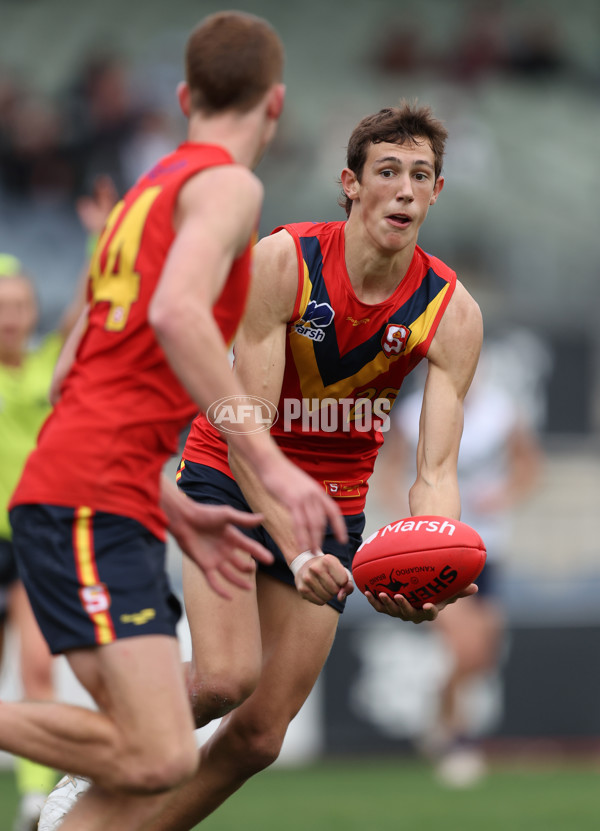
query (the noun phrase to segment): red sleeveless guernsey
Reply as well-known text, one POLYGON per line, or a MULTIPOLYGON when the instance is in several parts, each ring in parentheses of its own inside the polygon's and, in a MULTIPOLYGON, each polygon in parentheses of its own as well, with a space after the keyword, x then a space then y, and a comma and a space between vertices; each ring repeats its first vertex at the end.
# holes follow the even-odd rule
MULTIPOLYGON (((219 147, 186 142, 142 177, 113 210, 102 233, 90 265, 88 296, 90 307, 87 328, 79 344, 74 363, 62 387, 60 400, 41 430, 37 447, 29 458, 11 504, 42 503, 71 507, 84 506, 136 519, 163 540, 167 520, 159 506, 159 481, 164 462, 177 451, 180 433, 199 409, 173 373, 148 321, 148 308, 175 235, 171 220, 179 190, 188 179, 206 168, 234 163, 228 152, 219 147)), ((212 310, 227 344, 232 340, 242 314, 249 287, 251 244, 235 262, 222 292, 212 310)))
MULTIPOLYGON (((276 420, 270 432, 288 457, 321 483, 346 515, 360 513, 364 508, 369 478, 389 423, 388 414, 405 377, 426 354, 455 287, 457 275, 443 263, 417 247, 407 273, 391 296, 377 305, 360 302, 351 285, 345 264, 345 222, 323 223, 300 223, 283 226, 295 241, 298 265, 298 289, 294 311, 287 328, 286 363, 276 420)), ((194 420, 183 454, 186 460, 207 464, 231 476, 227 461, 227 446, 217 431, 202 414, 194 420)))

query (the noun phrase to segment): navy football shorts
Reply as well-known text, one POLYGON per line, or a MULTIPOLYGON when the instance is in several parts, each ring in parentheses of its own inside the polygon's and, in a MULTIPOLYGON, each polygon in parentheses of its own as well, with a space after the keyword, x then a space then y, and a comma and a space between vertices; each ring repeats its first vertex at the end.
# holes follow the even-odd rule
MULTIPOLYGON (((218 505, 229 505, 241 511, 250 512, 251 510, 235 480, 211 467, 183 460, 177 474, 179 487, 190 497, 199 502, 218 505)), ((325 553, 334 555, 350 570, 353 557, 361 542, 366 517, 362 514, 344 517, 348 531, 349 543, 341 544, 329 530, 326 534, 321 548, 325 553)), ((275 558, 274 564, 268 566, 258 563, 258 569, 283 582, 295 587, 294 578, 281 551, 265 529, 260 526, 252 529, 242 529, 247 535, 259 541, 275 558)), ((341 602, 334 597, 328 604, 341 613, 345 605, 345 600, 341 602)))
POLYGON ((4 538, 0 538, 0 624, 5 620, 8 610, 9 589, 18 578, 15 553, 12 541, 4 538))
POLYGON ((478 578, 474 581, 478 587, 478 592, 475 597, 481 599, 490 600, 497 599, 500 594, 500 568, 498 563, 493 561, 488 560, 478 578))
POLYGON ((18 568, 37 620, 53 655, 70 649, 102 645, 127 637, 153 634, 176 636, 176 625, 181 614, 181 605, 171 590, 165 567, 166 545, 135 520, 86 508, 71 508, 37 504, 16 506, 10 514, 18 568))

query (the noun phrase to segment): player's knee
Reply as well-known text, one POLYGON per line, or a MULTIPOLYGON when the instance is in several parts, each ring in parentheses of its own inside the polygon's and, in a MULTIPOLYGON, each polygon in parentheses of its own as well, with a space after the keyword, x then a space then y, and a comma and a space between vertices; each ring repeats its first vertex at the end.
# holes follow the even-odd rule
POLYGON ((236 738, 239 745, 239 751, 237 755, 241 769, 241 777, 245 779, 265 769, 275 762, 279 756, 285 735, 285 730, 272 726, 263 725, 259 727, 250 727, 242 728, 238 733, 236 738))
POLYGON ((236 677, 232 676, 213 677, 209 679, 191 679, 189 683, 189 694, 196 725, 199 727, 214 719, 222 717, 237 707, 247 699, 256 688, 258 677, 251 674, 236 677))
POLYGON ((186 742, 184 747, 172 747, 160 753, 143 753, 134 760, 129 760, 123 773, 122 788, 130 792, 144 795, 161 793, 172 789, 182 784, 193 776, 197 768, 198 762, 198 753, 195 745, 186 742))

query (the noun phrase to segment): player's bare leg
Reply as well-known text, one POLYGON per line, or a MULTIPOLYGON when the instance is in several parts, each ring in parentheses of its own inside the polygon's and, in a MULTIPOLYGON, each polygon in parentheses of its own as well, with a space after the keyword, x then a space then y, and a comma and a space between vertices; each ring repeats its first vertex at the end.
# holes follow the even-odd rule
MULTIPOLYGON (((18 580, 12 587, 10 592, 9 621, 18 634, 21 678, 23 698, 32 701, 50 701, 54 698, 53 659, 35 618, 23 584, 18 580)), ((17 820, 15 828, 30 828, 39 814, 45 799, 56 779, 56 772, 51 768, 40 765, 22 757, 16 757, 15 762, 15 775, 20 799, 17 820)))
MULTIPOLYGON (((320 672, 332 645, 339 618, 338 612, 328 606, 319 607, 305 600, 291 587, 259 573, 257 589, 261 620, 263 662, 260 682, 248 699, 223 719, 217 730, 200 750, 200 763, 195 777, 172 795, 168 795, 161 812, 154 821, 144 826, 144 831, 187 831, 213 811, 252 776, 267 767, 277 758, 289 724, 308 696, 320 672)), ((198 708, 210 709, 210 694, 206 699, 199 688, 196 701, 198 708)), ((201 628, 194 633, 200 636, 208 630, 201 628)), ((197 665, 201 666, 202 658, 196 654, 197 665)), ((210 639, 203 636, 209 649, 210 639)))
POLYGON ((257 600, 256 589, 246 591, 231 587, 232 600, 224 600, 211 591, 202 573, 187 557, 182 563, 182 578, 186 611, 192 642, 192 661, 186 668, 188 692, 198 728, 214 719, 225 715, 246 699, 254 690, 260 678, 262 659, 262 639, 257 600))
POLYGON ((452 661, 449 673, 440 692, 437 719, 429 739, 430 753, 435 764, 435 772, 440 781, 450 787, 467 787, 476 783, 486 774, 487 764, 479 743, 471 738, 468 714, 465 710, 464 692, 467 685, 493 668, 497 663, 503 625, 500 611, 494 602, 485 597, 473 597, 448 607, 436 622, 452 661))
POLYGON ((440 722, 451 736, 464 733, 466 728, 465 717, 460 705, 460 693, 466 682, 483 674, 497 664, 502 628, 502 621, 500 612, 496 604, 485 598, 474 597, 448 607, 435 623, 438 628, 452 658, 452 666, 440 698, 440 722))
POLYGON ((65 831, 89 831, 109 827, 114 831, 134 831, 151 809, 151 799, 137 799, 136 814, 121 822, 114 821, 114 794, 103 795, 101 790, 155 795, 177 785, 193 774, 197 761, 192 720, 181 670, 179 649, 176 639, 159 635, 124 639, 105 646, 71 651, 67 656, 74 673, 96 701, 99 711, 53 702, 0 704, 0 746, 12 753, 19 753, 43 764, 91 778, 98 784, 82 796, 61 827, 65 831))

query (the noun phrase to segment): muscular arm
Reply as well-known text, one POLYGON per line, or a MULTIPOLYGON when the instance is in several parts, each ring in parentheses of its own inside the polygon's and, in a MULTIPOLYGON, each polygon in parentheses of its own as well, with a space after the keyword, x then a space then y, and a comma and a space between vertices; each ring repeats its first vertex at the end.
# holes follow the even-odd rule
MULTIPOLYGON (((288 322, 292 315, 297 288, 297 263, 295 247, 292 238, 285 230, 264 239, 255 248, 253 281, 247 311, 236 340, 235 373, 248 393, 259 396, 277 405, 280 397, 285 366, 285 347, 288 322)), ((230 446, 230 466, 251 507, 264 515, 264 525, 281 550, 289 565, 301 551, 289 512, 261 485, 251 464, 237 452, 237 448, 230 446)), ((313 602, 322 604, 340 592, 350 593, 352 586, 348 584, 348 575, 338 559, 330 555, 316 558, 305 565, 296 576, 296 585, 302 595, 313 602)), ((312 487, 306 491, 305 511, 310 514, 313 510, 311 500, 323 498, 324 492, 309 476, 302 474, 312 487)), ((300 470, 292 466, 299 475, 300 470)))
POLYGON ((149 309, 150 321, 174 371, 201 409, 206 410, 213 401, 223 396, 241 394, 243 390, 230 371, 227 349, 212 313, 212 308, 223 288, 234 259, 242 253, 254 231, 262 198, 262 188, 251 172, 244 168, 232 165, 210 169, 192 178, 181 190, 175 215, 176 237, 172 245, 149 309))
POLYGON ((463 404, 477 365, 482 341, 482 322, 479 307, 459 282, 430 347, 428 356, 429 364, 422 405, 417 453, 417 477, 409 493, 411 515, 430 514, 460 518, 460 499, 457 475, 457 461, 463 426, 463 404))
MULTIPOLYGON (((245 316, 235 341, 235 374, 248 394, 259 396, 277 406, 280 396, 285 365, 285 343, 287 323, 292 315, 297 286, 297 268, 294 243, 286 230, 276 235, 263 239, 255 246, 253 258, 253 280, 245 316), (276 279, 277 291, 273 290, 276 279)), ((252 466, 234 447, 230 445, 229 458, 231 468, 250 506, 264 515, 264 525, 289 561, 299 553, 288 514, 266 491, 257 478, 252 466)))
MULTIPOLYGON (((436 515, 460 518, 460 498, 457 473, 457 461, 463 426, 463 404, 478 362, 483 335, 481 314, 478 306, 461 284, 458 284, 430 347, 427 358, 429 362, 421 412, 417 456, 417 477, 409 493, 410 515, 436 515)), ((376 597, 368 593, 369 602, 378 611, 416 623, 434 619, 444 606, 456 599, 476 592, 476 587, 472 584, 454 598, 437 605, 426 603, 421 610, 414 610, 402 595, 392 598, 383 593, 376 597)))

